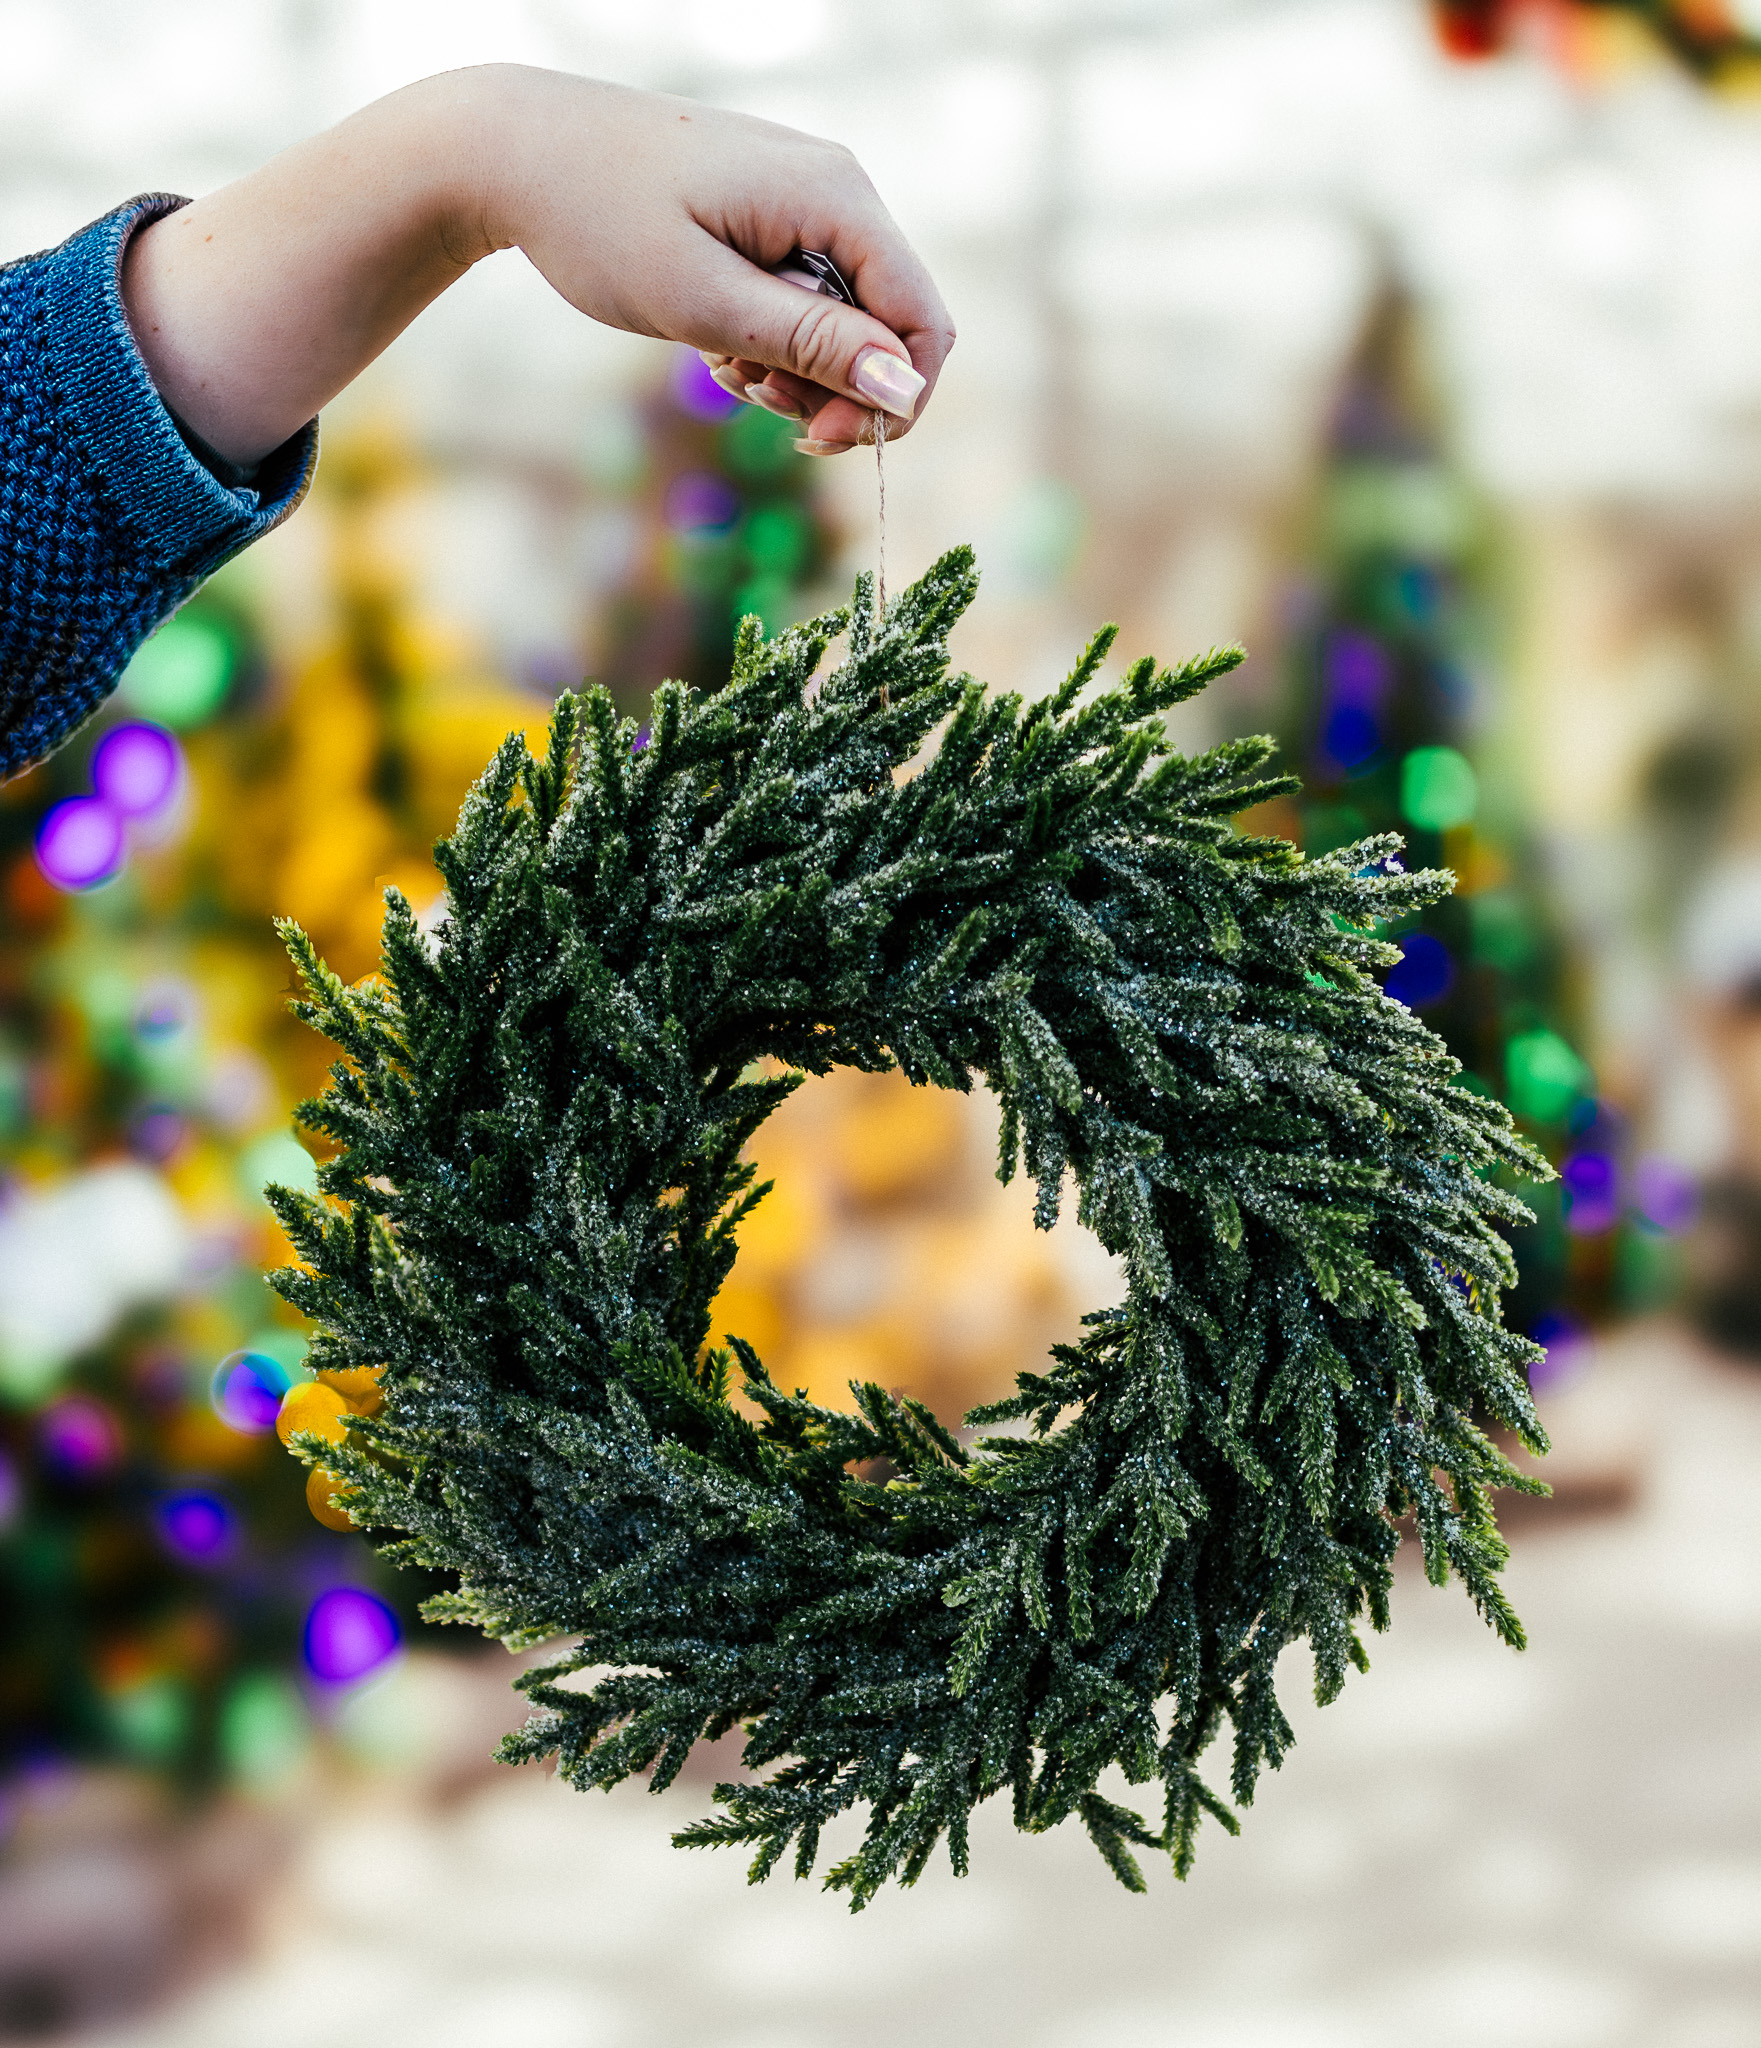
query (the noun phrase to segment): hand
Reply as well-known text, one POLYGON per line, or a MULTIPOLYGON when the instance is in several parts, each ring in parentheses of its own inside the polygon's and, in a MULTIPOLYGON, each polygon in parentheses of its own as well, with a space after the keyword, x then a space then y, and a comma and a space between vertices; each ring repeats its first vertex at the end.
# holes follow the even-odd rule
POLYGON ((605 323, 698 346, 726 387, 804 425, 804 446, 814 453, 837 452, 872 434, 872 408, 889 412, 888 438, 903 434, 932 390, 955 335, 933 282, 901 235, 855 158, 842 147, 766 122, 673 98, 548 72, 501 70, 504 97, 499 146, 485 165, 484 233, 491 247, 518 244, 565 299, 605 323), (769 275, 799 246, 824 251, 852 285, 863 312, 769 275))
POLYGON ((135 335, 166 404, 222 457, 249 465, 283 442, 380 353, 424 306, 486 254, 518 245, 565 298, 591 318, 706 350, 729 386, 802 420, 813 452, 834 452, 859 440, 878 401, 905 427, 933 386, 954 335, 935 289, 849 152, 793 131, 678 99, 521 67, 490 66, 443 75, 407 88, 134 236, 125 260, 123 294, 135 335), (798 245, 826 251, 870 310, 862 313, 768 275, 798 245))

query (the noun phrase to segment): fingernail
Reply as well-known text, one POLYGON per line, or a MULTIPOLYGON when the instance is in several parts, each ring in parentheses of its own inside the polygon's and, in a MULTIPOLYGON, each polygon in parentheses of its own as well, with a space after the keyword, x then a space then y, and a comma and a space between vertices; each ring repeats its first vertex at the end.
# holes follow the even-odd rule
POLYGON ((763 383, 756 383, 747 387, 745 397, 780 418, 793 421, 803 420, 806 416, 804 409, 790 398, 763 383))
POLYGON ((854 444, 848 442, 832 440, 799 439, 792 444, 795 450, 805 455, 820 457, 847 452, 854 444))
POLYGON ((744 399, 748 396, 748 386, 732 368, 725 366, 711 369, 712 380, 737 398, 744 399))
POLYGON ((722 352, 698 350, 700 360, 712 371, 730 362, 732 358, 722 352))
POLYGON ((901 418, 911 419, 917 398, 925 387, 926 380, 907 362, 882 349, 873 348, 864 352, 856 364, 852 380, 856 389, 878 407, 901 418))

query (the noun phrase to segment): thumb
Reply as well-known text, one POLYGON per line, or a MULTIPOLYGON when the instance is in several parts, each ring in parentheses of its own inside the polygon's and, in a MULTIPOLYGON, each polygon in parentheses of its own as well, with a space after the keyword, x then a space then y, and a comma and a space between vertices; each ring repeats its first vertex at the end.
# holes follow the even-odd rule
POLYGON ((910 421, 929 380, 914 364, 909 346, 877 318, 834 297, 767 273, 727 250, 732 274, 723 280, 728 289, 711 333, 688 337, 697 346, 784 372, 831 398, 847 400, 863 412, 876 407, 903 421, 910 421))

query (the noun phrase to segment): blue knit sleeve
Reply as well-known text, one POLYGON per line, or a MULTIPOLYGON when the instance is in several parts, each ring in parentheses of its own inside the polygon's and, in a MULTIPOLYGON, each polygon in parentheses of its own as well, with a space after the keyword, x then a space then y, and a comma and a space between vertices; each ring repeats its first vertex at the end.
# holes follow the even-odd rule
POLYGON ((0 777, 14 773, 51 751, 98 709, 137 646, 222 562, 283 520, 304 496, 317 458, 316 422, 274 452, 256 471, 252 488, 229 488, 193 451, 158 395, 128 327, 119 288, 122 256, 131 232, 184 203, 168 194, 134 199, 50 251, 0 267, 0 777))

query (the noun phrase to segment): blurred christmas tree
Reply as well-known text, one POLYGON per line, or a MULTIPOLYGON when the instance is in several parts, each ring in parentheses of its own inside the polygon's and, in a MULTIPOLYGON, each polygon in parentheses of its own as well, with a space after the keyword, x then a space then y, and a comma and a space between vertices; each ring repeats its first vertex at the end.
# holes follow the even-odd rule
POLYGON ((1500 1097, 1563 1172, 1560 1185, 1524 1191, 1539 1220, 1515 1236, 1521 1283, 1507 1302, 1507 1318, 1547 1343, 1554 1370, 1566 1366, 1586 1324, 1645 1282, 1647 1243, 1623 1204, 1624 1132, 1579 1050, 1569 960, 1550 912, 1519 778, 1490 772, 1494 678, 1499 654, 1496 537, 1490 517, 1446 455, 1422 369, 1416 321, 1405 294, 1392 286, 1379 295, 1343 384, 1326 446, 1310 578, 1300 598, 1285 749, 1306 780, 1298 827, 1310 853, 1392 829, 1406 838, 1408 865, 1451 867, 1458 892, 1394 932, 1405 954, 1386 986, 1439 1030, 1464 1066, 1463 1084, 1500 1097))
POLYGON ((728 677, 735 627, 742 616, 755 613, 772 633, 813 609, 805 594, 830 566, 835 537, 815 497, 815 465, 792 448, 802 428, 734 398, 715 383, 694 351, 680 349, 664 387, 649 395, 623 436, 607 435, 600 465, 604 481, 622 492, 629 521, 627 574, 605 608, 592 668, 628 711, 640 714, 663 676, 713 688, 728 677))
POLYGON ((375 964, 383 882, 395 879, 420 903, 439 893, 426 848, 487 754, 511 726, 541 726, 549 706, 485 676, 456 641, 413 619, 378 526, 391 500, 418 482, 393 443, 368 439, 329 448, 309 521, 329 524, 335 627, 329 646, 292 676, 276 677, 252 621, 248 559, 165 625, 140 653, 101 721, 0 800, 0 1508, 0 1834, 10 1789, 83 1759, 136 1764, 194 1791, 221 1780, 266 1785, 294 1775, 351 1686, 413 1632, 422 1587, 381 1568, 274 1442, 281 1396, 306 1374, 303 1337, 259 1277, 289 1251, 260 1194, 265 1179, 313 1181, 313 1162, 286 1130, 291 1104, 321 1079, 321 1048, 284 1014, 285 965, 269 921, 276 910, 308 917, 357 974, 375 964))
MULTIPOLYGON (((209 586, 142 648, 105 715, 74 746, 0 792, 0 1643, 0 1835, 11 1789, 76 1760, 122 1760, 196 1790, 221 1780, 267 1784, 294 1773, 354 1681, 422 1628, 414 1609, 430 1586, 384 1569, 274 1441, 279 1403, 307 1375, 304 1338, 259 1279, 290 1252, 259 1193, 266 1179, 310 1181, 313 1162, 287 1132, 290 1105, 322 1082, 324 1046, 285 1015, 286 963, 269 918, 293 914, 349 975, 375 969, 385 883, 432 909, 441 891, 428 851, 493 748, 514 727, 539 736, 550 701, 502 682, 461 634, 422 616, 410 598, 398 522, 431 483, 395 435, 368 431, 330 438, 302 533, 323 532, 330 631, 317 653, 279 674, 255 622, 250 556, 209 586)), ((666 388, 628 415, 607 407, 590 471, 627 541, 601 634, 607 671, 645 697, 662 673, 710 683, 725 673, 737 616, 792 617, 829 550, 791 427, 720 392, 693 353, 681 352, 666 388)), ((456 1631, 431 1631, 438 1648, 468 1649, 456 1631)))

